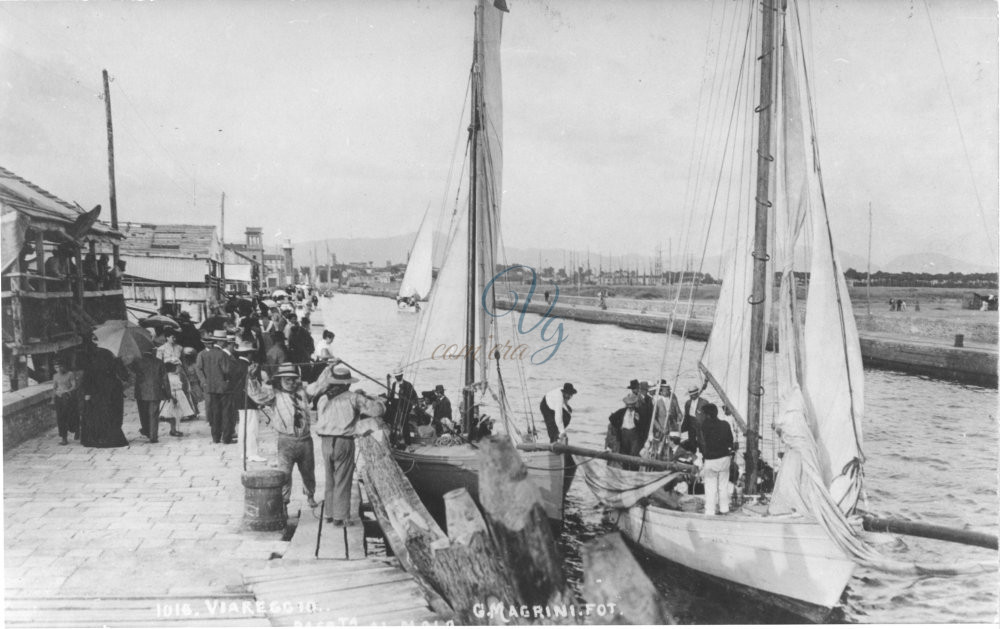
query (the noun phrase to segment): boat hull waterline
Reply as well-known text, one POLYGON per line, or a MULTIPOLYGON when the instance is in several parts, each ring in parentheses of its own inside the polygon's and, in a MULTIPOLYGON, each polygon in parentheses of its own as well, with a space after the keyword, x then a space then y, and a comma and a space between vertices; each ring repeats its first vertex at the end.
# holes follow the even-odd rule
POLYGON ((856 566, 836 545, 814 519, 797 516, 764 516, 735 513, 713 516, 658 507, 638 505, 618 511, 618 528, 628 538, 645 551, 714 578, 829 611, 837 606, 856 566))

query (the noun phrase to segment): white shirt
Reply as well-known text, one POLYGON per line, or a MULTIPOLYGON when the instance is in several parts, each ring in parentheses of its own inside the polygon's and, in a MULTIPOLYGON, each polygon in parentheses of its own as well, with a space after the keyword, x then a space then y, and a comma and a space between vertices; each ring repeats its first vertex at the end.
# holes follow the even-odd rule
POLYGON ((633 408, 627 408, 625 413, 623 417, 622 428, 624 430, 635 430, 635 424, 636 410, 633 408))
POLYGON ((562 388, 557 388, 547 393, 544 397, 547 406, 556 413, 556 418, 561 420, 563 415, 562 411, 568 411, 569 409, 563 396, 562 388))

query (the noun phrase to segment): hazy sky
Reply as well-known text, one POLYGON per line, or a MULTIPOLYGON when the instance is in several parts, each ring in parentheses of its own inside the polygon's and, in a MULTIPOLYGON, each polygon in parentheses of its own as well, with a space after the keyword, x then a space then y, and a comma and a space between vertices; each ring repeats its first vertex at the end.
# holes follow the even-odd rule
MULTIPOLYGON (((217 223, 220 193, 226 191, 226 239, 240 239, 245 225, 262 225, 268 240, 404 234, 416 230, 426 206, 443 204, 456 141, 468 123, 462 116, 472 42, 473 0, 416 1, 192 2, 0 2, 0 165, 84 207, 108 203, 106 137, 101 69, 112 74, 119 219, 154 222, 217 223)), ((507 245, 650 254, 672 236, 666 227, 680 222, 711 20, 729 1, 511 1, 503 32, 504 134, 504 235, 507 245)), ((839 249, 862 256, 867 250, 868 203, 874 207, 875 264, 909 252, 935 251, 977 264, 994 264, 998 219, 997 4, 992 0, 930 1, 911 0, 816 0, 802 5, 813 37, 811 67, 828 202, 839 249)))

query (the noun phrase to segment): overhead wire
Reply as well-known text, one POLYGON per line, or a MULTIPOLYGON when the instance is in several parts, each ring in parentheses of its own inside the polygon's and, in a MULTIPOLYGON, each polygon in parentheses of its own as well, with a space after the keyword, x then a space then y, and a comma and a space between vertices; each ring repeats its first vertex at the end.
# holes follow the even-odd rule
POLYGON ((997 248, 992 235, 996 230, 996 225, 990 226, 986 219, 986 215, 982 200, 972 167, 967 144, 958 113, 951 84, 946 71, 940 46, 927 0, 924 0, 923 4, 926 12, 931 33, 949 100, 962 147, 966 166, 979 211, 979 215, 983 223, 984 231, 994 260, 997 260, 997 248))

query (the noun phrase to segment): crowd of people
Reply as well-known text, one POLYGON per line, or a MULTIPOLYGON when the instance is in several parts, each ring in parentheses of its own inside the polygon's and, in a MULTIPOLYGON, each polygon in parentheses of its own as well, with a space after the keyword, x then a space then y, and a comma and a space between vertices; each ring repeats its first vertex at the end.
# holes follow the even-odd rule
MULTIPOLYGON (((690 387, 683 408, 664 379, 651 389, 649 382, 631 379, 620 407, 609 416, 605 445, 608 451, 632 457, 697 464, 704 493, 704 510, 706 514, 725 514, 729 512, 732 496, 740 477, 736 456, 738 445, 731 423, 720 416, 719 407, 701 397, 708 383, 690 387)), ((628 470, 640 470, 642 461, 623 460, 612 464, 628 470)), ((690 483, 685 483, 685 489, 694 490, 697 479, 692 478, 690 483)))
POLYGON ((314 344, 309 316, 298 317, 293 308, 272 307, 259 298, 238 300, 214 309, 198 329, 185 311, 175 316, 176 325, 160 323, 155 326, 154 346, 126 365, 110 351, 97 346, 97 338, 88 339, 76 356, 56 359, 52 386, 60 443, 68 446, 70 433, 86 447, 120 447, 128 445, 123 429, 125 389, 132 382, 139 416, 140 432, 151 444, 160 442, 160 422, 168 424, 170 437, 182 438, 181 422, 206 419, 213 442, 222 445, 244 442, 247 460, 263 462, 258 443, 259 421, 265 421, 277 435, 277 455, 271 464, 286 472, 285 504, 290 500, 293 469, 298 467, 309 506, 317 506, 312 433, 319 435, 326 476, 327 521, 339 526, 347 521, 354 468, 353 438, 358 421, 369 417, 378 422, 386 413, 386 401, 349 388, 357 380, 333 353, 334 332, 325 329, 318 348, 314 344))

